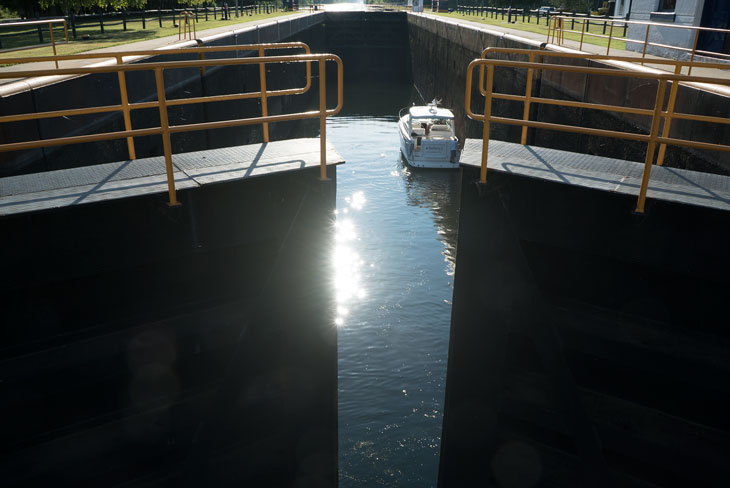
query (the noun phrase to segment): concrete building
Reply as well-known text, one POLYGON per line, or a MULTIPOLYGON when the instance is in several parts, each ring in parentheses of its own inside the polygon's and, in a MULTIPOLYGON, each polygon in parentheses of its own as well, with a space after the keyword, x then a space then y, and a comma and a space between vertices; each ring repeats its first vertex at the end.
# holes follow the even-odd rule
MULTIPOLYGON (((711 53, 730 54, 730 36, 722 32, 697 31, 678 27, 687 26, 726 29, 730 28, 730 3, 726 0, 623 0, 623 6, 619 0, 616 6, 616 15, 620 15, 628 2, 630 20, 652 22, 666 24, 666 27, 651 27, 649 31, 649 42, 688 49, 692 49, 695 44, 695 36, 697 36, 697 49, 711 53)), ((676 59, 690 56, 681 50, 666 47, 648 46, 647 53, 676 59)), ((646 37, 646 27, 642 25, 629 25, 628 38, 643 42, 646 37)), ((637 51, 643 50, 643 45, 638 43, 627 43, 627 49, 637 51)), ((718 56, 730 60, 730 56, 718 56)))
POLYGON ((632 2, 632 0, 615 0, 613 16, 618 17, 625 17, 629 15, 632 2))

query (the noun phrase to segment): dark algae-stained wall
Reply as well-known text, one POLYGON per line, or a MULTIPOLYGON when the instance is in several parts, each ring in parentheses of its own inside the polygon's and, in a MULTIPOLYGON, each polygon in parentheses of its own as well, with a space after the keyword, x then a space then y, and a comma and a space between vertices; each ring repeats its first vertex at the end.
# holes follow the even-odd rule
POLYGON ((321 485, 334 486, 337 475, 336 331, 332 325, 333 298, 328 276, 336 177, 332 167, 327 182, 318 181, 319 167, 178 192, 181 207, 167 207, 163 194, 137 197, 2 218, 4 263, 0 299, 3 311, 2 348, 2 413, 9 420, 0 439, 0 478, 5 486, 81 485, 104 486, 142 482, 158 486, 223 486, 230 482, 287 487, 296 480, 316 480, 321 485))
POLYGON ((730 396, 725 378, 730 370, 729 337, 721 312, 729 291, 730 210, 653 199, 645 215, 633 214, 634 197, 507 172, 491 171, 485 186, 478 186, 479 168, 465 167, 462 174, 459 232, 439 476, 440 486, 571 486, 642 487, 723 486, 730 480, 730 425, 727 419, 730 396))
MULTIPOLYGON (((124 141, 76 146, 3 157, 3 187, 1 284, 0 411, 6 420, 0 436, 0 486, 337 486, 337 350, 329 251, 334 238, 331 217, 335 211, 336 171, 331 165, 323 182, 318 167, 306 167, 296 151, 279 150, 283 164, 302 163, 295 169, 255 173, 256 157, 248 168, 251 175, 191 187, 183 176, 176 191, 180 206, 168 206, 166 193, 144 192, 146 170, 157 163, 142 158, 161 153, 159 137, 136 139, 139 161, 126 161, 124 141), (33 186, 32 176, 7 176, 50 170, 61 194, 81 175, 107 174, 99 184, 78 187, 75 203, 54 208, 54 194, 38 194, 35 209, 15 213, 7 192, 25 182, 33 186), (124 197, 90 202, 96 189, 123 174, 132 174, 124 197)), ((115 103, 116 79, 102 76, 76 78, 2 99, 2 109, 27 110, 26 102, 41 110, 61 107, 70 98, 87 92, 86 103, 115 103)), ((197 69, 171 74, 169 97, 218 93, 237 85, 257 90, 259 77, 244 70, 210 69, 202 79, 197 69)), ((173 154, 261 142, 260 126, 173 137, 173 154)), ((49 137, 122 127, 119 117, 84 117, 59 124, 25 124, 23 135, 49 137)), ((257 101, 170 110, 172 122, 260 115, 257 101)), ((212 43, 270 42, 295 34, 309 25, 283 22, 212 43)), ((270 128, 273 141, 303 134, 316 135, 316 125, 282 124, 270 128)), ((129 75, 130 97, 137 102, 152 96, 149 74, 129 75)), ((269 87, 304 83, 302 73, 270 67, 269 87)), ((154 113, 140 112, 132 120, 136 128, 159 124, 154 113)), ((299 110, 291 100, 270 100, 270 113, 299 110)), ((320 34, 297 36, 322 53, 320 34)), ((257 152, 236 147, 238 158, 257 152)), ((218 165, 208 178, 227 173, 218 165)), ((210 156, 210 150, 189 158, 210 156)), ((3 137, 23 136, 5 131, 3 137)), ((316 78, 310 91, 318 93, 316 78)))

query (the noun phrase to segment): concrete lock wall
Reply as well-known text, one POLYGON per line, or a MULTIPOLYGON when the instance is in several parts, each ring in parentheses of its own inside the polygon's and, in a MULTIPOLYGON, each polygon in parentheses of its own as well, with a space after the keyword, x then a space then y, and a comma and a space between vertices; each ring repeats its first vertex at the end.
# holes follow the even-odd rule
MULTIPOLYGON (((1 413, 9 420, 0 441, 0 483, 4 486, 109 486, 118 484, 168 486, 337 486, 337 411, 336 334, 331 313, 334 309, 329 253, 333 237, 331 218, 335 208, 336 171, 330 166, 326 183, 319 180, 319 167, 178 191, 179 207, 167 207, 164 193, 6 216, 0 220, 3 235, 0 294, 3 319, 0 377, 1 413)), ((70 97, 91 104, 118 103, 115 77, 84 77, 18 93, 0 102, 16 112, 61 108, 70 97)), ((125 143, 121 141, 30 152, 2 161, 7 175, 126 160, 125 143)), ((196 69, 166 73, 170 97, 216 93, 243 86, 258 90, 258 69, 253 75, 244 69, 209 69, 204 79, 196 69)), ((2 137, 53 137, 121 128, 121 117, 83 117, 55 125, 44 122, 17 124, 2 137)), ((234 39, 210 38, 210 44, 273 42, 296 34, 316 51, 322 32, 310 30, 311 38, 300 31, 324 18, 319 16, 268 25, 234 35, 234 39)), ((173 137, 173 153, 260 141, 260 127, 247 127, 173 137)), ((170 123, 256 116, 261 112, 257 102, 170 109, 170 123)), ((129 74, 130 100, 154 99, 152 78, 145 72, 129 74)), ((296 69, 270 67, 269 88, 300 86, 304 75, 296 69)), ((308 124, 280 124, 270 129, 273 140, 314 129, 308 124)), ((139 157, 162 153, 159 138, 139 138, 135 140, 139 157)), ((270 113, 299 110, 312 101, 271 100, 270 113)), ((156 110, 134 114, 134 128, 159 125, 156 110)))
MULTIPOLYGON (((409 15, 409 39, 414 83, 425 98, 441 97, 444 105, 455 110, 457 135, 461 138, 481 138, 482 125, 465 117, 464 92, 466 68, 472 60, 478 58, 486 47, 538 49, 539 43, 513 36, 415 15, 409 15)), ((545 71, 541 80, 533 85, 533 95, 588 102, 653 108, 657 84, 645 81, 545 71)), ((560 138, 547 131, 529 131, 528 143, 553 148, 643 162, 647 145, 624 140, 617 144, 611 139, 570 134, 560 138)), ((609 130, 648 133, 650 118, 541 105, 531 115, 532 120, 573 124, 609 130)), ((665 160, 668 166, 730 175, 730 157, 725 153, 684 149, 669 146, 665 160)), ((714 116, 725 116, 730 110, 730 98, 686 86, 680 86, 675 111, 714 116)), ((704 124, 673 120, 670 137, 709 142, 730 139, 730 127, 714 124, 704 124)), ((514 94, 525 86, 526 73, 514 70, 501 69, 495 72, 494 91, 514 94)), ((492 124, 489 137, 519 143, 520 127, 492 124)), ((493 114, 522 118, 522 103, 499 100, 493 103, 493 114)), ((472 112, 483 113, 483 99, 478 90, 475 75, 472 94, 472 112)), ((595 62, 571 61, 582 66, 607 67, 595 62)), ((562 63, 566 61, 545 57, 544 62, 562 63)))
POLYGON ((407 17, 405 13, 391 12, 327 12, 325 33, 327 50, 347 60, 344 67, 345 81, 373 81, 406 82, 411 79, 411 67, 409 61, 409 55, 407 17))
MULTIPOLYGON (((22 89, 11 95, 0 97, 0 111, 6 115, 54 110, 120 104, 117 75, 112 74, 75 77, 39 87, 22 89)), ((32 151, 0 153, 0 177, 83 166, 128 159, 126 140, 117 140, 40 149, 32 151)), ((203 77, 199 69, 167 70, 165 76, 168 98, 181 98, 211 94, 259 90, 258 66, 209 68, 203 77)), ((3 125, 0 142, 13 142, 124 130, 122 115, 115 113, 47 119, 3 125)), ((286 19, 201 40, 204 46, 263 43, 284 41, 294 36, 315 48, 322 45, 323 32, 310 27, 323 23, 325 17, 323 13, 294 19, 286 19)), ((261 141, 261 128, 257 126, 243 126, 238 128, 184 133, 172 136, 173 153, 257 142, 261 141)), ((168 108, 170 125, 261 115, 260 104, 256 99, 223 103, 201 104, 168 108)), ((157 100, 153 72, 129 72, 126 76, 130 102, 157 100)), ((267 66, 272 81, 286 87, 302 86, 304 79, 304 67, 267 66)), ((299 110, 310 105, 314 91, 306 95, 270 98, 268 106, 270 114, 299 110)), ((141 158, 163 154, 160 136, 135 137, 136 154, 141 158)), ((154 109, 132 111, 132 128, 159 127, 159 111, 154 109)), ((290 138, 295 127, 299 131, 308 125, 271 124, 271 140, 290 138)), ((157 56, 140 61, 146 63, 167 60, 195 60, 197 55, 157 56)), ((197 46, 195 40, 181 46, 197 46)))
POLYGON ((491 172, 486 187, 477 187, 478 167, 462 169, 460 220, 439 477, 439 486, 605 486, 676 486, 725 484, 730 478, 728 409, 730 396, 724 379, 730 367, 727 357, 728 332, 717 315, 725 300, 730 261, 725 251, 730 245, 730 212, 655 200, 646 216, 632 214, 635 198, 507 173, 491 172))
POLYGON ((333 324, 334 297, 328 280, 333 232, 330 219, 335 207, 336 173, 330 167, 328 183, 318 181, 318 167, 306 170, 177 192, 181 207, 166 207, 164 194, 76 206, 42 213, 24 214, 2 219, 4 260, 0 268, 4 278, 0 291, 4 322, 2 333, 2 414, 10 420, 0 441, 0 479, 4 486, 36 486, 49 484, 105 486, 143 481, 156 485, 193 486, 238 483, 273 486, 308 485, 335 486, 337 481, 337 425, 336 332, 333 324))

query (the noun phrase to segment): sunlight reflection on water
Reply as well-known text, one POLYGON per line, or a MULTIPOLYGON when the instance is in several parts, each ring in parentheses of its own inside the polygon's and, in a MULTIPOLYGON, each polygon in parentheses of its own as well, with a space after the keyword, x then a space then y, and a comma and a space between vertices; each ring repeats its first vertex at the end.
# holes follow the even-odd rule
POLYGON ((343 210, 342 215, 335 211, 337 218, 335 222, 335 247, 333 255, 335 272, 335 287, 337 310, 335 323, 339 328, 345 324, 345 319, 349 312, 349 306, 356 300, 361 300, 366 297, 366 291, 362 284, 362 276, 361 272, 364 262, 358 253, 354 250, 353 246, 359 239, 352 219, 344 216, 351 210, 363 210, 366 200, 363 191, 357 191, 345 198, 346 206, 343 210))

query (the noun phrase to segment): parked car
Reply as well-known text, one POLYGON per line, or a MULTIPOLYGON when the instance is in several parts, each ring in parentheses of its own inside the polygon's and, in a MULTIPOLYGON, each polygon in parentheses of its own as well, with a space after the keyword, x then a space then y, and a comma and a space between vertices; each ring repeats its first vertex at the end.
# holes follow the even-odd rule
POLYGON ((539 14, 542 15, 547 15, 550 13, 555 11, 556 10, 555 7, 551 6, 541 6, 538 10, 539 14))

